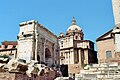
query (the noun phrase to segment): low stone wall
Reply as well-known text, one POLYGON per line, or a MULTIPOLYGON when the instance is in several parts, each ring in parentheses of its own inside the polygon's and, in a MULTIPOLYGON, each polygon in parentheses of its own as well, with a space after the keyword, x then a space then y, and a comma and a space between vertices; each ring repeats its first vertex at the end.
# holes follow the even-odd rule
POLYGON ((0 72, 0 80, 55 80, 51 77, 45 76, 37 76, 29 77, 25 74, 19 73, 14 73, 4 72, 0 72))
POLYGON ((3 72, 1 72, 0 75, 0 80, 35 80, 35 78, 33 77, 28 77, 26 74, 16 73, 3 72))
POLYGON ((81 65, 79 64, 69 64, 68 67, 68 72, 73 74, 76 73, 80 73, 81 65))
POLYGON ((15 80, 15 74, 11 73, 11 74, 7 72, 1 72, 0 75, 0 80, 15 80))

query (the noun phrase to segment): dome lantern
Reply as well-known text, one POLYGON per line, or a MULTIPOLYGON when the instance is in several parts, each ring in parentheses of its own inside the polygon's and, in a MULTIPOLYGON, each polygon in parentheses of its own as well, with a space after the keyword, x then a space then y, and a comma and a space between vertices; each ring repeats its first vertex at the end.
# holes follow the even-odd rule
POLYGON ((76 21, 74 17, 73 17, 72 21, 72 25, 66 30, 69 31, 80 30, 81 31, 82 30, 77 24, 76 26, 76 21))
POLYGON ((72 25, 76 25, 76 21, 74 17, 73 16, 72 25))

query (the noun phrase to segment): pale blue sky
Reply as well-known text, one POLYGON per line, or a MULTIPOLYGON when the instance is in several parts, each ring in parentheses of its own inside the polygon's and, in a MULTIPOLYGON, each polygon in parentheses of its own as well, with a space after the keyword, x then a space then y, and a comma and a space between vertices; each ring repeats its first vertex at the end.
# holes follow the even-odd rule
POLYGON ((43 25, 55 34, 58 35, 59 35, 60 32, 64 32, 65 33, 67 29, 71 24, 72 17, 74 16, 77 21, 77 25, 79 25, 82 29, 84 33, 85 37, 85 39, 94 41, 95 43, 96 38, 97 38, 109 30, 113 28, 114 22, 112 9, 111 0, 0 0, 0 42, 1 42, 5 40, 17 40, 16 37, 19 31, 19 23, 25 21, 33 19, 37 20, 39 23, 43 25))

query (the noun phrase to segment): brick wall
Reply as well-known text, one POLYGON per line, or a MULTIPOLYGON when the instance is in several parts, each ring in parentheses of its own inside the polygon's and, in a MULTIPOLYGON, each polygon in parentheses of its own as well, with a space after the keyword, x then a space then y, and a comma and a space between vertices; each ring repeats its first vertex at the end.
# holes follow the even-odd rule
POLYGON ((114 52, 114 39, 112 38, 113 39, 108 39, 100 41, 97 41, 98 55, 98 62, 101 63, 99 62, 104 62, 106 58, 106 51, 111 51, 112 53, 112 57, 113 59, 115 55, 114 52))

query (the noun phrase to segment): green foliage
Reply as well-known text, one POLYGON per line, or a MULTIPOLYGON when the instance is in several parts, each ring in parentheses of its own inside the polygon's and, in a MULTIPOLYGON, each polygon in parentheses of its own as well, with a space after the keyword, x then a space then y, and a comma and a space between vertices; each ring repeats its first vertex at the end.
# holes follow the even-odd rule
POLYGON ((0 55, 0 58, 9 58, 9 56, 5 54, 4 55, 0 55))

